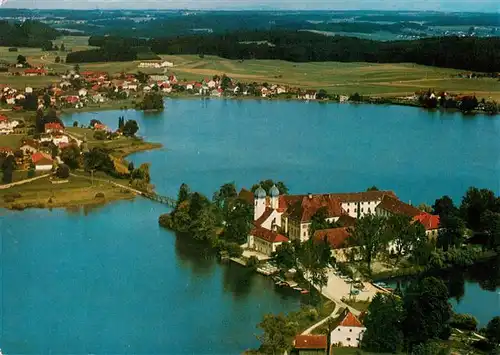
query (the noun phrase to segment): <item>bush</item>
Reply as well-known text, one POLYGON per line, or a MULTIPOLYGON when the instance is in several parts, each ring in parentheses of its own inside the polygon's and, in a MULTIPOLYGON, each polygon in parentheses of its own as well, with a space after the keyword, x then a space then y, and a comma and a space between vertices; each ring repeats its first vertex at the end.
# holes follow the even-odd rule
POLYGON ((462 330, 471 331, 475 331, 477 328, 478 322, 476 318, 474 316, 466 314, 454 314, 452 317, 450 324, 452 328, 453 327, 462 330))
POLYGON ((95 197, 97 199, 104 199, 105 197, 104 193, 100 192, 96 194, 95 197))
POLYGON ((239 257, 242 255, 243 251, 239 244, 237 243, 232 242, 228 242, 223 245, 223 248, 227 251, 230 257, 239 257))
POLYGON ((78 127, 78 122, 76 121, 73 122, 73 127, 78 127))
POLYGON ((95 131, 93 135, 93 138, 97 140, 106 140, 107 136, 106 132, 102 131, 95 131))
POLYGON ((12 47, 7 50, 10 52, 17 52, 18 50, 18 48, 14 47, 12 47))
POLYGON ((68 165, 64 164, 61 164, 57 169, 56 174, 58 178, 64 179, 68 178, 70 174, 70 170, 68 165))
POLYGON ((172 229, 172 218, 170 214, 167 213, 165 214, 160 215, 159 220, 160 227, 161 226, 165 228, 172 229))
POLYGON ((484 352, 489 352, 495 349, 495 345, 486 340, 482 339, 483 340, 476 341, 472 343, 472 346, 477 349, 484 352))
POLYGON ((53 200, 51 196, 48 200, 49 205, 50 204, 53 203, 53 200))

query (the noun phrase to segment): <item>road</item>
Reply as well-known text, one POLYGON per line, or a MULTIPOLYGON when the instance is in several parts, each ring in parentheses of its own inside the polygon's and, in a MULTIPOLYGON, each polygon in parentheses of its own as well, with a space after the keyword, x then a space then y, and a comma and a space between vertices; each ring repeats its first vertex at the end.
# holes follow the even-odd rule
POLYGON ((28 183, 50 176, 52 174, 47 174, 28 179, 22 180, 17 182, 9 183, 11 184, 0 185, 0 190, 7 189, 16 186, 22 185, 28 183))

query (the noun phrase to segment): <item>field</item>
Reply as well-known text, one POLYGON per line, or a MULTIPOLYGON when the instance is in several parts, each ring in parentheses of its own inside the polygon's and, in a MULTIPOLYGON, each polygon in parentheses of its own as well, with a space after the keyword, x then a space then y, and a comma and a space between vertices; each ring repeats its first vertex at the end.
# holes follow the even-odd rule
POLYGON ((21 142, 25 135, 19 134, 10 134, 8 135, 1 135, 0 138, 0 147, 7 147, 13 149, 17 149, 21 146, 21 142))
POLYGON ((4 207, 11 208, 16 206, 29 207, 65 207, 87 205, 101 204, 105 202, 124 199, 131 199, 135 196, 127 191, 107 183, 96 181, 92 184, 90 180, 76 177, 69 177, 69 182, 61 184, 52 184, 48 178, 43 178, 33 182, 18 186, 13 187, 7 190, 0 190, 0 207, 4 207), (13 196, 19 193, 14 202, 7 202, 6 196, 13 196), (97 193, 103 193, 105 198, 96 198, 97 193))
MULTIPOLYGON (((172 70, 180 80, 198 80, 218 74, 224 74, 243 82, 273 83, 313 89, 323 89, 332 94, 350 94, 357 92, 363 95, 376 96, 395 96, 410 95, 419 90, 433 89, 437 91, 446 91, 459 94, 474 94, 480 98, 500 100, 500 81, 493 79, 458 79, 456 75, 465 71, 459 70, 424 66, 407 63, 391 64, 327 62, 297 63, 275 60, 229 60, 214 56, 206 56, 202 58, 196 55, 169 56, 161 57, 172 62, 176 65, 172 70)), ((65 60, 65 52, 43 52, 38 49, 19 48, 19 52, 8 52, 8 48, 0 46, 0 58, 14 62, 19 53, 28 57, 28 61, 34 65, 44 65, 59 73, 73 68, 72 64, 55 64, 55 59, 58 55, 65 60)), ((138 61, 128 62, 93 63, 79 65, 82 70, 104 71, 114 74, 122 72, 138 72, 138 61)), ((37 86, 45 85, 58 80, 57 77, 14 77, 1 74, 0 83, 22 87, 26 85, 37 86)), ((87 44, 88 38, 68 36, 54 41, 59 47, 62 41, 67 49, 80 50, 91 48, 87 44)))

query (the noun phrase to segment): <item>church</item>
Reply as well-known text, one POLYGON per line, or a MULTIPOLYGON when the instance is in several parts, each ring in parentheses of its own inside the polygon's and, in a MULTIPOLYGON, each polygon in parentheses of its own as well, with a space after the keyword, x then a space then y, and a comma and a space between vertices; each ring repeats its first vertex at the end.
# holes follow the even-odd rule
MULTIPOLYGON (((348 193, 289 195, 282 195, 275 184, 267 193, 261 186, 254 193, 244 189, 239 192, 239 197, 253 204, 254 210, 254 225, 248 236, 246 247, 270 257, 278 246, 291 240, 307 241, 311 238, 326 234, 338 237, 342 236, 342 241, 331 240, 335 248, 341 245, 348 236, 345 227, 353 226, 356 219, 369 214, 376 215, 389 215, 399 213, 408 214, 414 219, 419 221, 425 218, 427 214, 410 205, 400 201, 393 191, 371 191, 348 193), (336 228, 322 231, 314 236, 309 235, 312 216, 321 208, 325 209, 328 222, 340 222, 345 228, 336 228)), ((429 227, 436 228, 435 224, 429 227)))

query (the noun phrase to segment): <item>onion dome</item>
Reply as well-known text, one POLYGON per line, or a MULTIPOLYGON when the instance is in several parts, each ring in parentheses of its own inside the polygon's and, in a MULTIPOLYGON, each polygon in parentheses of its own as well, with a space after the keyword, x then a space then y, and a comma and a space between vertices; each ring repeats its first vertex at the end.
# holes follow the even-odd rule
POLYGON ((260 186, 259 186, 255 192, 254 195, 255 193, 256 198, 264 198, 266 197, 266 193, 264 189, 260 186))
POLYGON ((277 189, 276 185, 273 185, 271 189, 270 188, 270 193, 271 197, 278 197, 280 193, 278 187, 277 189))

